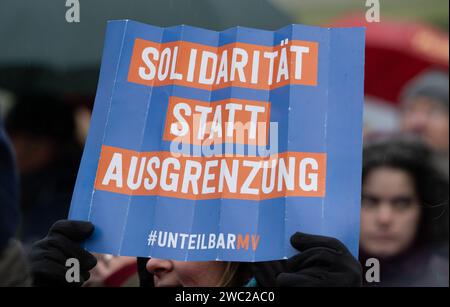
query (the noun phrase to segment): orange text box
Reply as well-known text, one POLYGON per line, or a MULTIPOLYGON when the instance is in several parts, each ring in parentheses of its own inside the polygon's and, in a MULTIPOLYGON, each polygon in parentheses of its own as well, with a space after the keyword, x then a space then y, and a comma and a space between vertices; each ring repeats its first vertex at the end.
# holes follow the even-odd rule
POLYGON ((163 139, 169 141, 175 141, 186 144, 203 145, 209 146, 213 144, 232 143, 266 146, 268 142, 270 119, 270 103, 266 102, 237 99, 229 99, 213 102, 211 103, 197 100, 171 96, 169 100, 164 132, 163 139))
POLYGON ((137 38, 134 43, 127 81, 149 86, 160 86, 172 84, 208 90, 214 90, 232 86, 256 89, 268 90, 290 84, 298 84, 312 86, 317 85, 318 58, 318 42, 294 40, 285 45, 269 46, 256 45, 238 42, 216 47, 183 41, 176 41, 163 44, 137 38))
POLYGON ((221 198, 258 200, 276 198, 288 196, 319 197, 325 197, 326 169, 326 153, 287 152, 268 157, 228 156, 200 157, 175 156, 168 152, 139 152, 115 147, 103 146, 98 167, 95 184, 95 189, 129 195, 157 195, 187 199, 212 199, 221 198))

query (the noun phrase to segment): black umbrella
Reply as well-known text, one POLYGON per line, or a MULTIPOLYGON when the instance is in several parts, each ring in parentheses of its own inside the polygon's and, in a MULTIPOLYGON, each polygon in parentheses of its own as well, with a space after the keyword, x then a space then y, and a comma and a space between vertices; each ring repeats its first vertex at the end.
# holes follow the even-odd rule
POLYGON ((80 0, 80 23, 70 23, 65 20, 66 12, 69 8, 65 6, 66 1, 42 0, 38 1, 16 0, 1 0, 0 8, 0 86, 14 91, 37 90, 55 93, 71 93, 91 95, 95 92, 106 24, 107 20, 120 19, 130 19, 158 26, 168 26, 185 24, 217 30, 221 30, 238 25, 273 30, 292 23, 292 19, 273 5, 270 1, 262 0, 121 0, 80 0))

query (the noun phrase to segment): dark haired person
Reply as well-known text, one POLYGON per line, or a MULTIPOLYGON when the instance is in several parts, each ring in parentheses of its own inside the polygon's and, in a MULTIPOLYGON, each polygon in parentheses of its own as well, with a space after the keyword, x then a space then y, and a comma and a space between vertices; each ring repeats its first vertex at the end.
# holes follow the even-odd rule
POLYGON ((18 202, 18 182, 14 160, 10 143, 5 133, 0 117, 0 287, 7 286, 25 286, 29 285, 31 281, 24 252, 20 243, 14 239, 19 221, 18 202))
POLYGON ((435 168, 432 162, 432 153, 425 145, 411 140, 390 139, 371 144, 364 149, 363 162, 363 175, 360 250, 360 258, 363 265, 368 258, 374 257, 380 260, 380 282, 366 285, 393 286, 449 286, 448 265, 448 183, 444 176, 435 168))
POLYGON ((40 94, 23 94, 18 96, 14 105, 6 116, 5 126, 15 151, 20 178, 20 210, 22 218, 22 222, 19 228, 19 237, 26 248, 30 248, 32 243, 44 237, 53 223, 67 216, 69 209, 72 192, 81 156, 81 146, 77 143, 75 133, 75 120, 71 107, 57 97, 40 94))

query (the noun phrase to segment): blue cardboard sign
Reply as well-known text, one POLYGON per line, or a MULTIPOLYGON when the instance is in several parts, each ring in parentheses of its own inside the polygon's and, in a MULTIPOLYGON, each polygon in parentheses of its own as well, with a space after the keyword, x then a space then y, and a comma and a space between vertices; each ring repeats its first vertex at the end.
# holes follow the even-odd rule
POLYGON ((364 28, 324 28, 290 24, 276 32, 238 27, 219 32, 182 25, 168 28, 161 28, 127 20, 108 22, 97 93, 90 128, 71 204, 70 219, 91 221, 95 226, 95 232, 85 245, 88 250, 101 253, 192 261, 216 260, 231 261, 265 261, 287 258, 296 253, 288 240, 296 231, 331 236, 340 239, 356 257, 358 251, 361 177, 364 40, 364 28))

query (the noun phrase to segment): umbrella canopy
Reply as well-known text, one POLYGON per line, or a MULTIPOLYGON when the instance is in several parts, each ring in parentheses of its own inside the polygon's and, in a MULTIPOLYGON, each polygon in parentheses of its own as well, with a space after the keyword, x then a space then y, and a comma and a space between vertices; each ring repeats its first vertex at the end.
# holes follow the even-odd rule
POLYGON ((358 26, 366 26, 365 90, 366 95, 376 97, 382 100, 395 104, 399 102, 402 90, 407 82, 425 70, 430 69, 439 69, 448 71, 449 59, 449 34, 426 25, 418 23, 410 23, 389 21, 384 18, 378 23, 367 23, 365 19, 351 16, 332 23, 333 26, 343 27, 358 26))
POLYGON ((277 29, 291 23, 291 18, 272 5, 270 1, 262 0, 134 0, 127 1, 119 0, 98 0, 80 1, 80 23, 68 23, 65 18, 67 8, 64 1, 42 0, 38 2, 32 2, 25 0, 2 0, 0 4, 0 73, 0 86, 16 90, 33 87, 44 88, 53 92, 69 91, 94 93, 102 51, 106 21, 117 19, 130 19, 159 26, 168 26, 185 24, 217 30, 221 30, 238 25, 266 29, 277 29))

